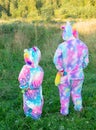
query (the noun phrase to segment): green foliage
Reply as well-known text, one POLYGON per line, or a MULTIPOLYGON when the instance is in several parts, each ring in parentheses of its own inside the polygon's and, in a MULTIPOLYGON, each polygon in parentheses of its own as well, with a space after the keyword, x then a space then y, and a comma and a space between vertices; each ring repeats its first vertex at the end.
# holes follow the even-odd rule
POLYGON ((52 17, 54 14, 54 9, 52 5, 50 4, 49 3, 46 7, 46 4, 43 8, 42 6, 41 13, 42 16, 44 20, 44 17, 46 21, 50 21, 52 17))
POLYGON ((22 0, 0 0, 0 17, 2 17, 2 19, 7 19, 7 17, 16 18, 22 17, 23 18, 30 18, 34 20, 40 19, 48 21, 53 20, 51 19, 55 18, 63 19, 71 17, 72 18, 96 18, 96 1, 94 0, 79 0, 75 1, 71 0, 67 1, 69 0, 28 0, 30 1, 22 0), (87 10, 88 8, 88 12, 87 10))
POLYGON ((72 102, 70 102, 70 114, 66 117, 63 116, 59 114, 60 105, 58 89, 54 84, 54 81, 56 73, 56 69, 53 63, 53 56, 58 44, 62 42, 60 31, 60 23, 56 24, 33 23, 27 24, 29 23, 22 23, 18 21, 18 22, 13 23, 9 24, 4 24, 0 25, 0 130, 95 130, 96 128, 96 92, 96 59, 95 61, 96 46, 94 41, 96 41, 96 29, 93 33, 85 34, 81 34, 80 32, 80 38, 85 41, 89 48, 90 62, 88 66, 85 70, 85 80, 82 93, 83 99, 84 110, 83 111, 79 113, 74 111, 72 102), (23 50, 32 46, 36 45, 40 48, 42 56, 40 64, 44 70, 44 77, 43 84, 44 106, 42 116, 39 121, 35 121, 29 117, 25 117, 22 106, 22 94, 20 89, 19 86, 18 80, 17 80, 19 72, 24 64, 23 57, 23 50))

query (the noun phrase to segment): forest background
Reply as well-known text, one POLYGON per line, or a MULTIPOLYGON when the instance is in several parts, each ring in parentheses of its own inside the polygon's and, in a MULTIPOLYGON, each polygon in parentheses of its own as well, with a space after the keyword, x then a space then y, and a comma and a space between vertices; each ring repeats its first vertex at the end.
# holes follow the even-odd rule
POLYGON ((96 18, 96 0, 0 0, 0 17, 4 19, 13 18, 31 18, 33 20, 49 20, 49 21, 53 19, 58 20, 64 19, 67 18, 96 18))

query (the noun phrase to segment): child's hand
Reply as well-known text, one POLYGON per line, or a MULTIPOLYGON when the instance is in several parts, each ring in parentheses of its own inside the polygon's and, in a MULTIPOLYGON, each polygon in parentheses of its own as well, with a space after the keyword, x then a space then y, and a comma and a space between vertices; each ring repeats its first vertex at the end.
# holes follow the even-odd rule
POLYGON ((25 89, 21 90, 21 94, 22 93, 26 92, 23 90, 25 89))
POLYGON ((64 76, 64 70, 58 72, 61 74, 59 75, 64 76))
POLYGON ((21 92, 23 93, 27 90, 29 89, 24 88, 26 89, 22 89, 21 92))
POLYGON ((64 72, 59 72, 62 77, 64 74, 64 72))

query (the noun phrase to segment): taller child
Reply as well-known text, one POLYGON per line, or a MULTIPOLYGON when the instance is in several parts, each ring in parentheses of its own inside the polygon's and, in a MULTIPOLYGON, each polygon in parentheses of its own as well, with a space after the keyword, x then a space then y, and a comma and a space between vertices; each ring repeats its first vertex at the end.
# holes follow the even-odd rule
POLYGON ((73 103, 74 103, 74 109, 77 111, 81 111, 83 107, 82 104, 82 97, 81 95, 82 87, 84 80, 84 74, 83 69, 86 68, 89 62, 88 55, 88 49, 85 43, 81 41, 78 37, 76 30, 74 31, 73 31, 70 23, 68 21, 65 26, 63 28, 62 39, 63 37, 64 42, 58 45, 58 47, 55 52, 53 61, 57 69, 61 74, 61 78, 60 82, 58 86, 60 98, 60 102, 61 106, 60 113, 63 115, 68 115, 69 113, 69 107, 70 95, 71 95, 73 103))

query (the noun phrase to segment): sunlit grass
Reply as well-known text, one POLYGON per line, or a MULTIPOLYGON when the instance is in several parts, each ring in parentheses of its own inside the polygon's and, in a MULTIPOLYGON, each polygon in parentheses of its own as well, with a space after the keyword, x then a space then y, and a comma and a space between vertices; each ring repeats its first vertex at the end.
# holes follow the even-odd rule
POLYGON ((72 102, 70 102, 70 112, 69 116, 65 117, 60 115, 59 111, 60 107, 58 88, 54 85, 54 81, 56 73, 56 69, 53 63, 53 57, 56 47, 57 49, 58 44, 62 42, 61 32, 60 27, 62 23, 49 24, 45 23, 32 23, 14 22, 0 25, 0 130, 95 130, 96 128, 96 100, 96 57, 95 59, 96 51, 96 22, 90 21, 88 24, 88 21, 82 22, 77 22, 73 25, 78 30, 80 39, 86 43, 89 49, 89 54, 90 62, 87 68, 84 70, 85 74, 85 79, 82 92, 84 110, 80 113, 74 111, 72 102), (33 47, 31 46, 36 45, 40 48, 42 56, 40 64, 44 70, 43 90, 44 100, 44 106, 42 116, 39 121, 35 121, 30 118, 26 117, 23 112, 22 103, 22 94, 19 85, 18 80, 17 80, 19 72, 24 64, 23 57, 23 50, 26 48, 33 47))
POLYGON ((94 33, 95 36, 95 33, 93 32, 96 32, 96 20, 94 19, 90 21, 91 20, 89 20, 77 22, 74 26, 80 33, 84 34, 88 34, 91 35, 89 34, 94 33))

